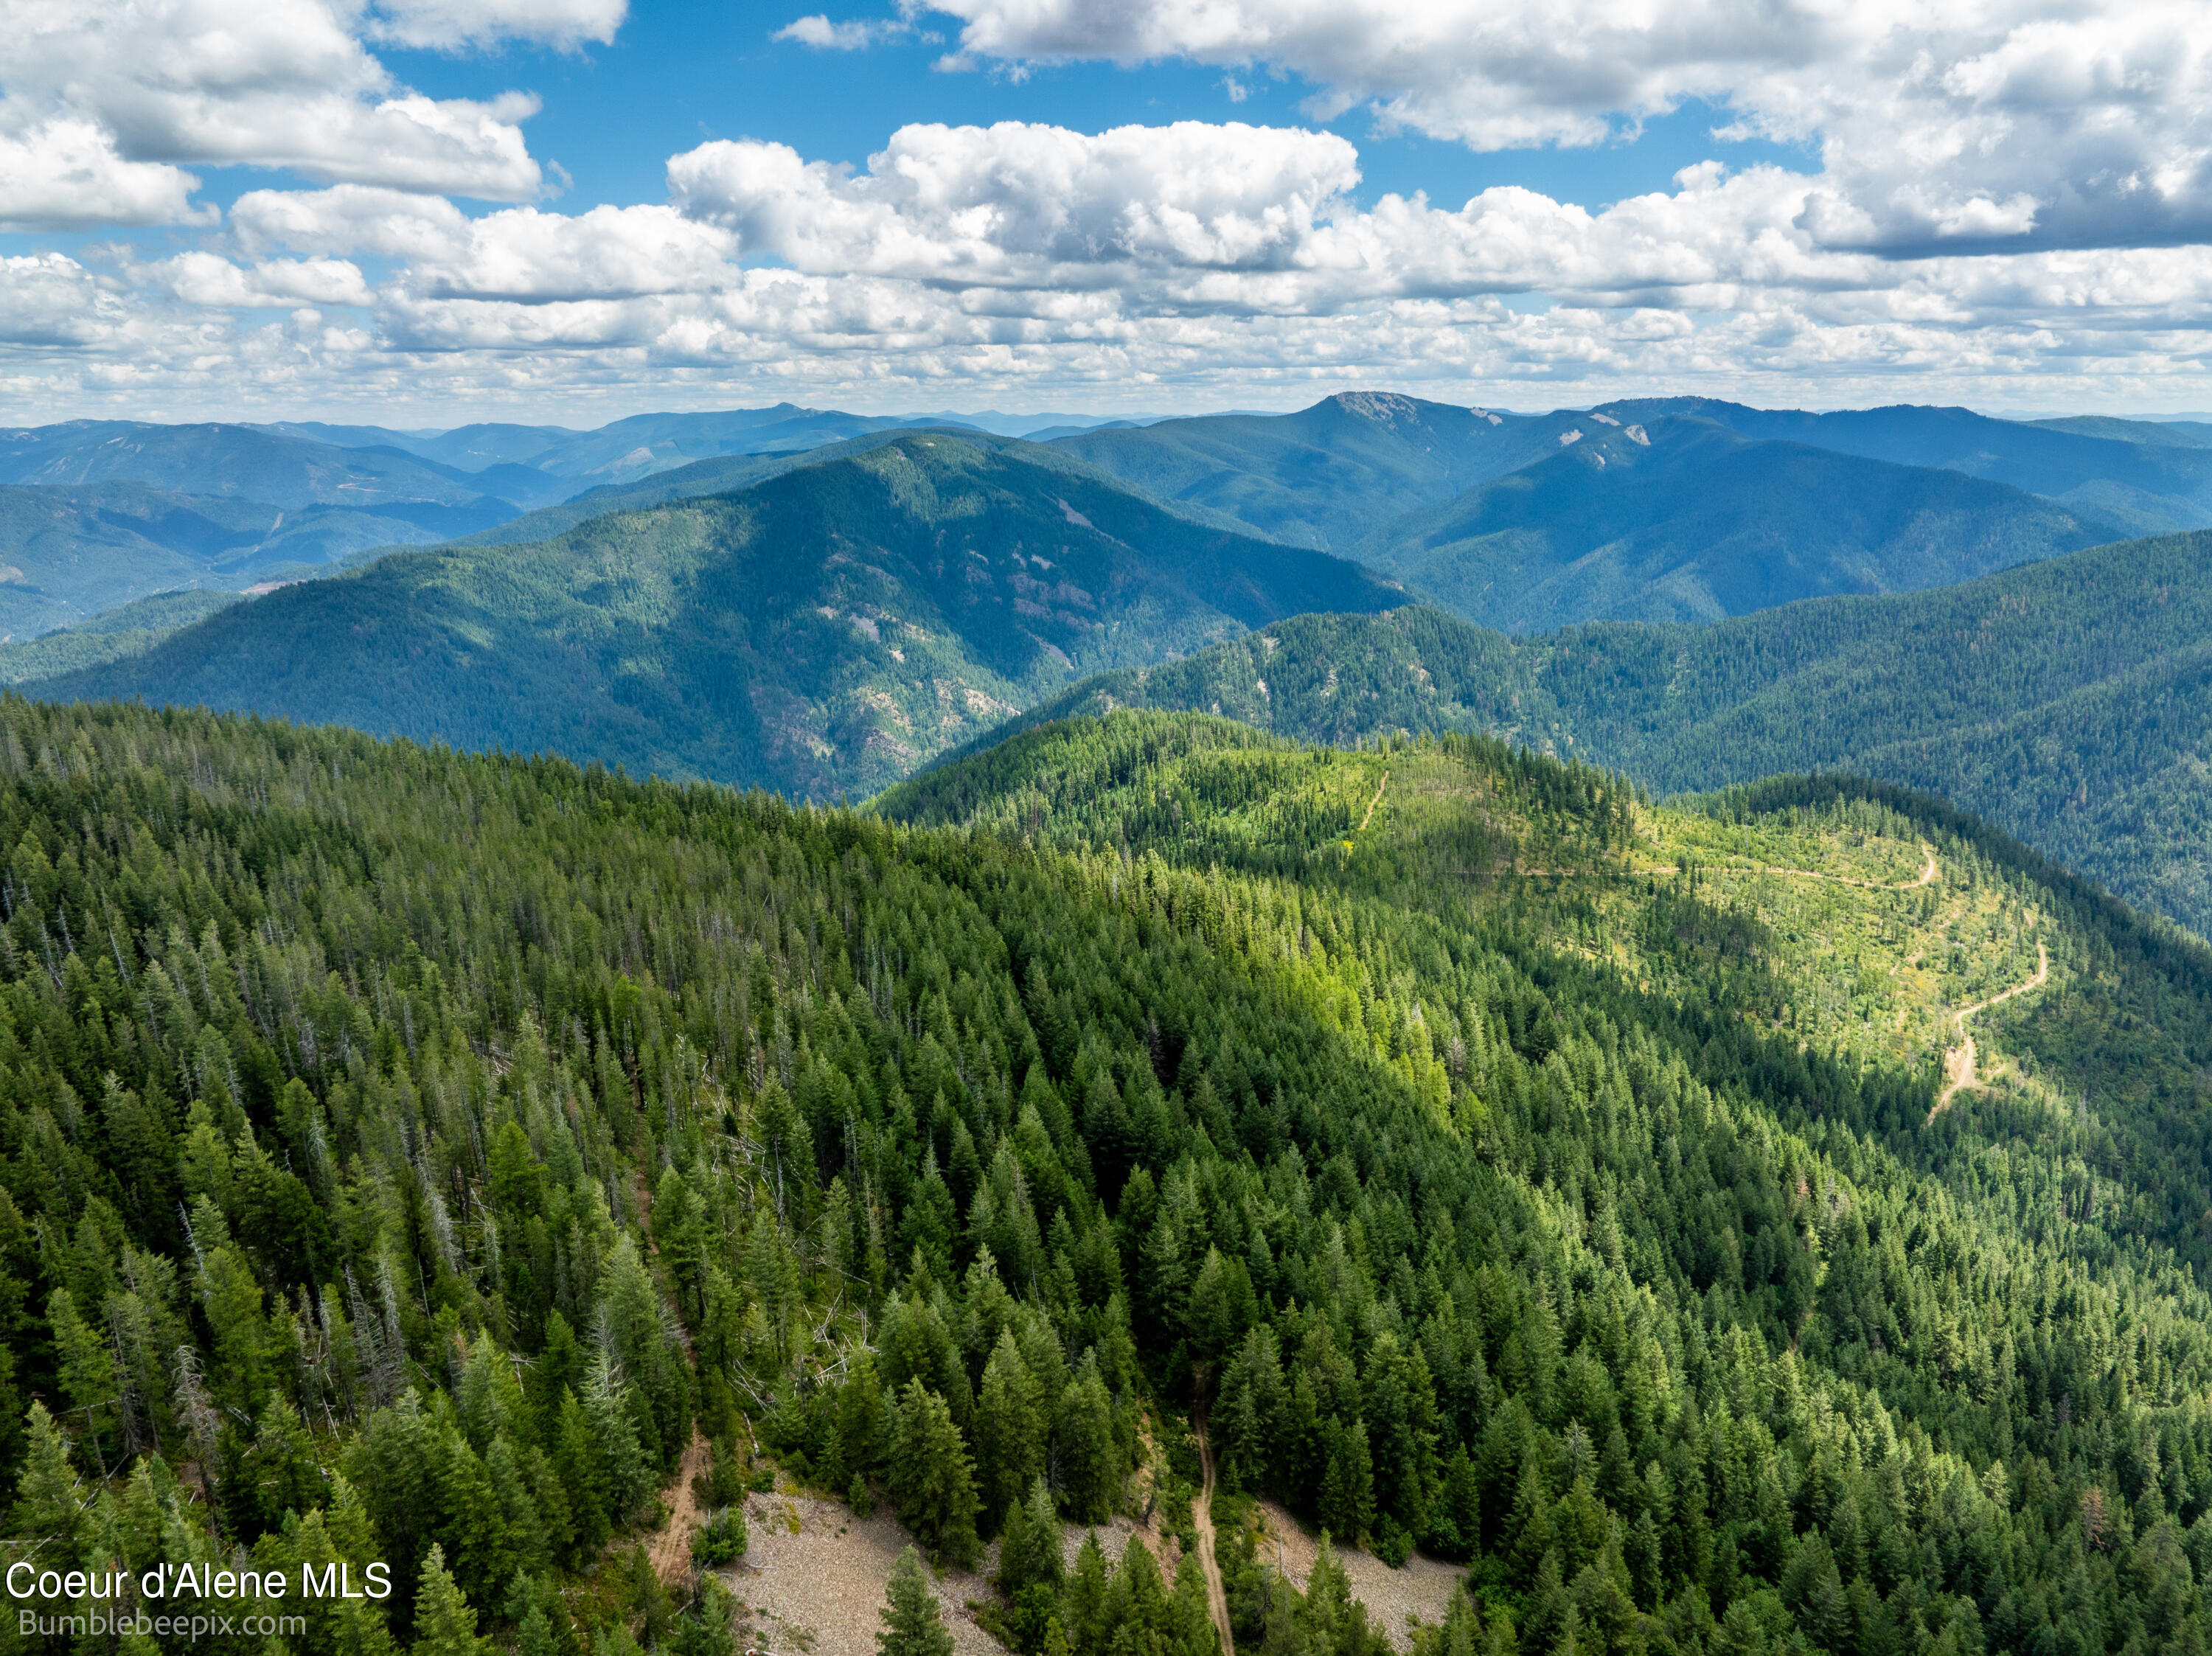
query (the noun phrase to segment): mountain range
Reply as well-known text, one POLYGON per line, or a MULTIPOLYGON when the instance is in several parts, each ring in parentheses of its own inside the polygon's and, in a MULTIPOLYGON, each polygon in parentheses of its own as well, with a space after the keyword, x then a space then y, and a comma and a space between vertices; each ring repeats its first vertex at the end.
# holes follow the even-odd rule
MULTIPOLYGON (((965 1612, 1021 1656, 1389 1656, 1409 1581, 1442 1581, 1414 1656, 2195 1656, 2212 1636, 2212 527, 2197 526, 2198 436, 1894 409, 1844 417, 1668 402, 1524 416, 1353 394, 1301 411, 1021 435, 770 409, 609 428, 22 433, 1 491, 26 602, 191 574, 252 591, 161 591, 1 655, 0 929, 0 1520, 58 1574, 190 1560, 276 1578, 380 1558, 409 1592, 297 1607, 307 1656, 728 1656, 763 1640, 721 1572, 807 1499, 812 1555, 880 1569, 874 1503, 940 1565, 977 1569, 965 1612), (344 536, 434 513, 480 514, 466 537, 376 555, 344 536), (1279 1538, 1322 1534, 1297 1580, 1279 1538)), ((950 1649, 915 1553, 893 1574, 885 1651, 950 1649)))
POLYGON ((870 792, 1085 673, 1186 653, 1303 610, 1372 611, 1405 602, 1405 592, 1350 561, 1188 521, 1048 449, 939 431, 906 434, 762 482, 743 493, 599 516, 544 543, 394 554, 353 574, 293 585, 167 637, 146 653, 42 682, 37 695, 68 698, 126 697, 236 708, 482 748, 558 752, 632 768, 825 797, 870 792))
MULTIPOLYGON (((824 798, 869 792, 1018 716, 1115 704, 1222 709, 1313 740, 1443 727, 1492 731, 1622 768, 1656 790, 1715 788, 1786 770, 1845 767, 1942 792, 2145 905, 2203 929, 2212 923, 2200 812, 2206 697, 2194 655, 2203 543, 2193 537, 2123 543, 2129 511, 2191 512, 2212 457, 2189 427, 2105 420, 2029 425, 1927 408, 1813 416, 1678 398, 1530 416, 1351 393, 1288 416, 1228 416, 1091 429, 1040 445, 976 430, 876 428, 802 452, 713 454, 501 519, 466 539, 192 619, 173 606, 41 656, 34 695, 196 702, 485 747, 540 750, 824 798)), ((578 434, 504 426, 341 449, 296 432, 256 433, 238 487, 466 493, 447 458, 532 467, 578 434)), ((136 463, 123 434, 72 428, 15 445, 13 471, 118 543, 158 517, 181 542, 187 509, 139 484, 81 481, 136 463)), ((819 437, 845 419, 784 409, 621 423, 564 450, 568 465, 653 442, 760 442, 798 422, 819 437)), ((193 567, 279 579, 286 535, 234 505, 195 507, 199 565, 172 559, 149 585, 179 586, 193 567)))
POLYGON ((538 539, 611 508, 731 488, 777 470, 773 459, 944 419, 856 416, 785 404, 754 410, 636 416, 592 431, 486 423, 434 433, 309 422, 175 425, 89 421, 0 431, 0 641, 38 635, 142 597, 189 585, 235 591, 274 579, 297 579, 390 548, 460 540, 520 520, 507 539, 538 539), (589 503, 553 520, 536 513, 581 494, 589 503), (676 485, 641 489, 641 480, 669 471, 684 475, 676 485))
POLYGON ((2125 536, 2124 524, 1954 470, 1868 459, 1789 441, 1747 440, 1723 424, 1684 416, 1652 416, 1646 423, 1585 418, 1557 435, 1553 453, 1426 510, 1406 514, 1359 542, 1353 555, 1469 620, 1520 634, 1593 620, 1711 620, 1838 592, 1878 592, 1934 587, 2125 536))
POLYGON ((1370 617, 1308 616, 1172 664, 1101 675, 1030 709, 1023 727, 1123 706, 1214 712, 1301 739, 1351 745, 1389 732, 1480 730, 1623 771, 1660 792, 1711 790, 1795 770, 1850 771, 1942 794, 2139 904, 2212 934, 2212 531, 2100 547, 1929 592, 1821 599, 1696 627, 1601 623, 1517 640, 1422 607, 1370 617))

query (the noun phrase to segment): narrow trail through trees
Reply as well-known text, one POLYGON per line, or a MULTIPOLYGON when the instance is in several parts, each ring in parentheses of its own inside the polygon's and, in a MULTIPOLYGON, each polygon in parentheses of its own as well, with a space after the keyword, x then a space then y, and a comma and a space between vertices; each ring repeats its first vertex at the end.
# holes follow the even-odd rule
POLYGON ((702 1520, 693 1483, 708 1469, 710 1450, 706 1440, 695 1426, 674 1479, 662 1497, 671 1510, 665 1526, 652 1540, 649 1555, 654 1571, 665 1584, 676 1585, 690 1581, 692 1574, 691 1544, 702 1520))
POLYGON ((1364 831, 1369 825, 1387 787, 1390 773, 1386 770, 1382 776, 1358 828, 1355 833, 1364 831))
POLYGON ((1966 1020, 1986 1009, 2047 983, 2049 971, 2047 945, 2038 941, 2039 968, 2030 977, 2008 989, 1965 1007, 1954 1015, 1960 1032, 1961 1044, 1946 1052, 1944 1063, 1948 1083, 1939 1093, 1927 1119, 1929 1125, 1948 1107, 1954 1095, 1961 1090, 1978 1088, 1982 1083, 1978 1075, 1976 1044, 1966 1028, 1966 1020))
MULTIPOLYGON (((1932 848, 1923 843, 1925 863, 1920 873, 1911 880, 1897 883, 1875 882, 1818 870, 1767 864, 1755 862, 1712 864, 1710 871, 1719 873, 1748 873, 1788 876, 1826 881, 1870 890, 1909 890, 1924 888, 1940 877, 1937 858, 1932 848)), ((1676 874, 1680 869, 1671 865, 1640 865, 1630 863, 1631 873, 1654 876, 1676 874)))
POLYGON ((1202 1410, 1194 1410, 1193 1427, 1202 1470, 1202 1486, 1193 1501, 1192 1514, 1199 1560, 1206 1584, 1209 1612, 1219 1639, 1221 1656, 1232 1656, 1236 1647, 1223 1580, 1217 1561, 1215 1532, 1211 1515, 1211 1506, 1216 1483, 1214 1462, 1212 1457, 1202 1410))

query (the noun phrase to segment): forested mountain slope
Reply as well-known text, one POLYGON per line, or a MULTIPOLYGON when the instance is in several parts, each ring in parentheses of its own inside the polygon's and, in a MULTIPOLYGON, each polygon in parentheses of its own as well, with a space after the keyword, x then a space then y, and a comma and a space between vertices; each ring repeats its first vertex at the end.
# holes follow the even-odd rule
POLYGON ((1217 511, 1277 538, 1356 556, 1474 622, 1520 632, 1596 619, 1705 620, 1830 592, 1898 591, 1940 585, 2136 532, 2203 521, 2194 509, 2147 504, 2143 489, 2196 488, 2177 475, 2206 458, 2190 449, 2126 443, 1935 409, 1875 410, 1864 418, 1765 411, 1694 399, 1610 404, 1589 412, 1506 416, 1389 395, 1350 392, 1291 416, 1168 421, 1139 430, 1103 430, 1057 440, 1054 445, 1164 499, 1217 511), (2038 498, 2029 488, 2069 493, 2069 505, 2038 498))
POLYGON ((1158 661, 1305 610, 1379 610, 1404 595, 1351 562, 1192 524, 1051 452, 938 434, 908 436, 784 473, 738 494, 599 517, 552 540, 523 547, 456 548, 387 557, 356 575, 291 587, 173 636, 144 655, 40 683, 38 694, 63 698, 114 696, 238 708, 482 748, 552 752, 667 774, 704 777, 823 798, 870 792, 1090 670, 1158 661))
POLYGON ((1792 770, 1840 767, 1939 793, 2139 904, 2212 935, 2212 534, 2200 532, 2098 548, 1931 592, 1813 601, 1698 628, 1595 625, 1516 641, 1430 610, 1401 610, 1382 618, 1308 616, 1178 663, 1102 676, 1032 708, 1024 724, 1117 706, 1211 709, 1306 740, 1351 743, 1382 731, 1484 730, 1624 769, 1659 791, 1711 788, 1792 770))
POLYGON ((1359 541, 1399 515, 1437 503, 1556 450, 1559 434, 1576 423, 1571 413, 1527 417, 1423 401, 1393 393, 1342 393, 1288 416, 1229 416, 1166 421, 1140 428, 1106 428, 1057 439, 1051 445, 1164 499, 1224 513, 1276 539, 1350 555, 1359 541))
POLYGON ((2146 434, 2136 422, 2017 422, 1990 418, 1964 409, 1907 405, 1824 412, 1759 409, 1708 398, 1663 398, 1606 404, 1606 411, 1628 421, 1685 413, 1723 423, 1748 437, 1787 440, 1902 464, 1954 470, 2091 509, 2135 515, 2142 532, 2203 527, 2212 521, 2212 451, 2178 440, 2171 429, 2146 434))
POLYGON ((234 591, 275 577, 292 577, 380 547, 430 543, 513 517, 514 508, 505 501, 471 506, 398 501, 367 507, 321 504, 296 508, 216 495, 184 494, 128 481, 78 485, 0 485, 0 633, 21 640, 87 619, 143 597, 197 584, 234 591))
POLYGON ((1361 541, 1354 555, 1471 621, 1520 634, 1589 620, 1707 621, 1832 593, 1908 591, 1938 586, 2124 536, 2125 525, 2093 511, 2071 511, 2017 489, 1960 473, 1855 458, 1791 442, 1750 440, 1710 420, 1649 416, 1642 424, 1585 418, 1571 428, 1568 446, 1437 507, 1399 519, 1361 541))
POLYGON ((237 592, 189 587, 156 594, 116 607, 70 628, 32 639, 0 643, 0 684, 15 685, 143 653, 174 633, 241 599, 237 592))
POLYGON ((403 503, 480 508, 496 500, 512 511, 568 493, 568 488, 526 467, 468 471, 390 448, 347 448, 246 426, 211 422, 185 425, 88 421, 0 431, 0 482, 75 486, 112 481, 135 482, 167 490, 252 500, 292 511, 324 504, 371 508, 403 503))
MULTIPOLYGON (((1188 1496, 1180 1416, 1200 1395, 1227 1485, 1273 1495, 1342 1537, 1469 1558, 1474 1587, 1429 1647, 1527 1655, 2194 1649, 2212 1493, 2202 1082, 2207 962, 1976 827, 1915 804, 1809 788, 1655 815, 1608 778, 1481 742, 1316 755, 1216 721, 1121 719, 1043 732, 885 804, 986 825, 928 829, 508 758, 471 758, 233 719, 0 701, 0 1235, 9 1543, 61 1571, 170 1568, 391 1562, 390 1599, 250 1601, 306 1617, 283 1648, 307 1653, 733 1652, 727 1600, 659 1580, 642 1550, 654 1495, 696 1429, 711 1441, 710 1512, 751 1477, 756 1443, 808 1485, 885 1499, 941 1558, 1000 1539, 996 1625, 1024 1652, 1213 1652, 1194 1554, 1170 1587, 1144 1548, 1060 1569, 1056 1530, 1118 1506, 1145 1445, 1166 1509, 1188 1496), (2041 945, 2050 974, 1983 1026, 1990 1081, 1929 1119, 1945 1004, 2010 978, 2041 945)), ((1380 1635, 1331 1590, 1300 1602, 1255 1558, 1236 1500, 1215 1506, 1237 1639, 1255 1649, 1381 1656, 1380 1635)), ((218 1629, 194 1649, 265 1656, 265 1640, 218 1629)))
POLYGON ((874 432, 926 426, 960 426, 958 418, 866 416, 782 403, 752 409, 637 414, 591 430, 489 422, 434 432, 398 432, 374 427, 335 427, 310 422, 270 426, 265 429, 350 447, 388 446, 473 472, 497 465, 525 465, 555 477, 590 484, 619 484, 712 457, 801 452, 874 432))

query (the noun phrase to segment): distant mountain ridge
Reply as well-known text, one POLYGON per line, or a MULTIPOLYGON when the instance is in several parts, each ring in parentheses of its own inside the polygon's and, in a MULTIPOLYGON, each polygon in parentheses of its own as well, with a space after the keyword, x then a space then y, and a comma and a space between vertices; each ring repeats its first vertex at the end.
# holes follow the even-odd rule
POLYGON ((1950 409, 1877 410, 1880 420, 1759 410, 1699 398, 1620 403, 1533 416, 1431 403, 1393 394, 1344 393, 1289 416, 1169 420, 1137 430, 1102 429, 1054 441, 1137 488, 1244 523, 1261 533, 1358 558, 1471 621, 1524 632, 1596 619, 1703 620, 1839 591, 1881 591, 1938 585, 2107 540, 2212 520, 2212 453, 2021 426, 1950 409), (2182 497, 2202 465, 2205 507, 2182 497), (2039 498, 2033 484, 2066 492, 2067 500, 2039 498))
POLYGON ((542 751, 823 798, 870 792, 1090 670, 1162 660, 1304 610, 1374 611, 1404 602, 1405 593, 1347 561, 1191 523, 1050 449, 949 432, 903 434, 857 453, 797 467, 739 493, 600 516, 547 542, 394 555, 355 574, 289 587, 165 639, 147 653, 40 682, 33 692, 46 699, 125 697, 234 708, 485 748, 542 751))
POLYGON ((526 466, 558 478, 593 487, 630 484, 653 474, 727 456, 796 453, 876 434, 916 428, 971 428, 1000 435, 1022 435, 1036 428, 1078 416, 1041 416, 1030 420, 988 414, 971 418, 956 414, 865 416, 784 403, 757 409, 650 413, 628 416, 586 431, 554 426, 477 423, 436 432, 404 432, 379 428, 297 422, 263 428, 349 447, 389 446, 471 470, 503 463, 526 466))
POLYGON ((1952 470, 1904 465, 1782 440, 1750 439, 1706 418, 1648 413, 1641 422, 1599 412, 1559 432, 1548 455, 1427 511, 1407 514, 1361 541, 1352 555, 1480 624, 1529 633, 1595 619, 1704 622, 1826 595, 1924 590, 2128 536, 2127 523, 1952 470))
POLYGON ((1749 437, 1792 441, 1873 459, 1960 471, 2070 504, 2134 514, 2142 529, 2174 530, 2212 526, 2212 449, 2185 446, 2156 427, 2123 433, 2114 428, 2148 427, 2148 422, 2102 422, 2085 431, 2079 422, 2026 423, 1990 418, 1964 409, 1907 405, 1824 413, 1759 409, 1711 398, 1627 400, 1607 404, 1604 410, 1626 421, 1684 414, 1714 421, 1749 437))
POLYGON ((428 544, 513 515, 507 502, 449 505, 394 500, 375 505, 316 504, 289 509, 256 500, 182 494, 131 481, 71 485, 0 485, 0 634, 21 639, 76 622, 155 593, 197 585, 234 591, 274 578, 295 578, 367 550, 401 543, 428 544))
POLYGON ((1547 454, 1576 416, 1512 416, 1390 393, 1348 391, 1289 415, 1216 416, 1165 421, 1140 428, 1104 429, 1055 439, 1052 445, 1165 499, 1225 513, 1274 538, 1350 556, 1361 539, 1398 515, 1443 500, 1547 454))
MULTIPOLYGON (((1836 591, 1887 591, 1955 579, 2105 538, 2212 521, 2212 456, 2187 426, 2101 419, 2014 423, 1956 410, 1903 408, 1824 416, 1694 399, 1629 402, 1531 416, 1364 391, 1338 394, 1293 414, 1102 422, 1070 431, 1071 416, 1039 416, 1054 446, 1195 520, 1367 561, 1474 620, 1525 629, 1595 618, 1697 618, 1836 591), (1638 460, 1620 432, 1697 421, 1752 443, 1789 442, 1877 466, 1917 465, 2052 496, 2055 505, 1765 451, 1721 457, 1711 442, 1638 460), (1682 461, 1710 452, 1711 476, 1682 476, 1682 461)), ((763 408, 637 415, 592 430, 491 422, 434 432, 302 422, 254 426, 92 422, 0 433, 0 484, 79 488, 108 482, 263 505, 260 562, 269 568, 343 561, 391 547, 459 540, 515 543, 565 532, 594 514, 749 487, 814 453, 853 452, 916 426, 921 416, 872 416, 781 403, 763 408)), ((0 630, 59 625, 115 602, 190 581, 228 581, 162 525, 204 539, 185 507, 137 519, 124 537, 93 522, 44 531, 52 585, 0 601, 0 630), (146 567, 120 581, 88 568, 119 546, 146 567)), ((1000 433, 1022 428, 1024 417, 988 413, 973 418, 1000 433)), ((0 533, 0 567, 30 568, 8 542, 0 533)))
POLYGON ((174 492, 256 501, 288 510, 333 503, 361 507, 404 502, 464 507, 498 500, 513 511, 534 503, 545 479, 506 471, 492 479, 388 446, 343 447, 245 426, 216 423, 175 425, 90 421, 0 432, 0 483, 74 486, 118 480, 139 482, 174 492))

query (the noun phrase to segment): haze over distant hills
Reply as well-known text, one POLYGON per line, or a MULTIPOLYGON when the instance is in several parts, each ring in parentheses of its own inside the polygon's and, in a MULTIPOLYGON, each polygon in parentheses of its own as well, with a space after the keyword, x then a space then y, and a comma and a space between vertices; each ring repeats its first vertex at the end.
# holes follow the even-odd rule
POLYGON ((1828 594, 1926 589, 2128 535, 2124 522, 1954 470, 1873 460, 1789 441, 1751 440, 1710 420, 1665 414, 1630 423, 1597 414, 1559 433, 1547 455, 1440 505, 1400 517, 1359 541, 1352 554, 1471 620, 1520 633, 1595 619, 1706 621, 1828 594))
POLYGON ((163 603, 22 658, 39 695, 202 702, 828 795, 876 788, 1042 701, 1096 670, 1151 670, 1081 693, 1229 711, 1316 737, 1447 725, 1492 730, 1624 767, 1657 788, 1698 787, 1806 766, 1850 764, 1946 792, 2117 887, 2200 925, 2212 918, 2188 796, 2202 763, 2190 636, 2168 626, 2203 574, 2177 568, 2154 604, 2134 577, 2172 551, 2083 553, 2142 520, 2212 515, 2212 450, 2194 427, 2096 418, 2021 423, 1929 408, 1808 415, 1684 398, 1525 416, 1359 392, 1285 416, 1233 415, 1097 427, 1045 443, 792 408, 637 417, 592 433, 501 425, 426 434, 363 428, 58 428, 9 437, 9 498, 27 555, 0 601, 28 607, 69 576, 97 604, 173 586, 295 576, 311 555, 356 557, 374 525, 479 518, 465 540, 218 612, 163 603), (1373 612, 1425 599, 1530 638, 1523 644, 1444 620, 1283 622, 1298 610, 1373 612), (1389 640, 1399 628, 1431 628, 1429 646, 1307 662, 1296 640, 1389 640), (2002 628, 1972 607, 1992 594, 2030 608, 2002 628), (237 491, 228 500, 177 492, 193 476, 237 491), (1358 671, 1360 692, 1322 695, 1329 672, 1358 671), (1735 616, 1715 628, 1613 625, 1735 616), (1234 641, 1264 623, 1274 645, 1234 641))
POLYGON ((71 699, 121 696, 240 708, 483 748, 537 750, 825 798, 870 792, 1087 671, 1181 655, 1302 610, 1372 611, 1404 602, 1405 593, 1345 560, 1189 522, 1048 449, 939 432, 908 435, 770 479, 741 494, 599 517, 548 542, 395 555, 350 576, 301 584, 213 616, 149 652, 41 683, 38 695, 71 699))
POLYGON ((1759 409, 1708 398, 1674 398, 1607 403, 1607 410, 1626 421, 1684 413, 1727 425, 1747 437, 1790 440, 1877 460, 1961 471, 2079 506, 2126 516, 2138 532, 2212 525, 2212 450, 2190 434, 2197 428, 2163 422, 2103 419, 2026 423, 1991 419, 1963 409, 1902 406, 1817 414, 1759 409))
MULTIPOLYGON (((0 432, 0 637, 30 637, 161 591, 194 585, 234 591, 271 579, 296 579, 380 549, 463 539, 525 519, 510 538, 539 539, 609 509, 735 487, 779 470, 773 459, 946 419, 934 416, 861 416, 783 403, 760 409, 641 415, 586 432, 548 426, 476 424, 439 432, 316 422, 161 424, 131 422, 80 422, 0 432), (554 519, 532 519, 532 511, 611 488, 629 490, 620 500, 591 503, 554 519), (669 471, 688 474, 675 486, 644 489, 641 480, 669 471)), ((984 416, 1000 425, 1066 424, 1080 416, 984 416)))

